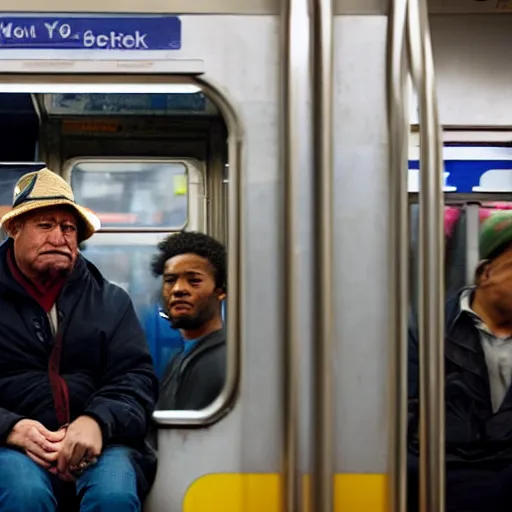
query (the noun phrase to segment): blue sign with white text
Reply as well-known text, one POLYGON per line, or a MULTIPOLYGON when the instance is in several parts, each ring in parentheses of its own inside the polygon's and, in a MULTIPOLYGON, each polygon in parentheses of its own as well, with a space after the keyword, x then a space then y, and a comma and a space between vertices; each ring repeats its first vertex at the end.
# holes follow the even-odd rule
MULTIPOLYGON (((481 186, 481 179, 484 174, 493 169, 500 169, 508 178, 508 171, 512 173, 512 160, 444 160, 444 171, 449 173, 446 181, 446 185, 456 187, 456 192, 461 193, 473 193, 473 187, 481 186)), ((409 169, 419 169, 420 167, 418 160, 409 160, 409 169)))
POLYGON ((141 17, 42 17, 0 16, 0 49, 27 49, 56 50, 60 49, 85 50, 181 50, 181 20, 175 16, 141 17))

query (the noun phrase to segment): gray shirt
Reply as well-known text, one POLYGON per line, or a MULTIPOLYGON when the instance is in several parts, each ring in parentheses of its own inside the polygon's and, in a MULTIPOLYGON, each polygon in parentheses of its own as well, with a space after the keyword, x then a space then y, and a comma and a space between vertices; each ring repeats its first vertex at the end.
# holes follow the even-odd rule
POLYGON ((503 338, 495 336, 484 322, 471 308, 471 298, 473 293, 473 289, 468 289, 462 293, 460 301, 460 308, 469 314, 475 323, 480 335, 480 339, 485 358, 489 376, 492 407, 494 412, 497 412, 501 405, 509 388, 512 378, 512 336, 503 338))

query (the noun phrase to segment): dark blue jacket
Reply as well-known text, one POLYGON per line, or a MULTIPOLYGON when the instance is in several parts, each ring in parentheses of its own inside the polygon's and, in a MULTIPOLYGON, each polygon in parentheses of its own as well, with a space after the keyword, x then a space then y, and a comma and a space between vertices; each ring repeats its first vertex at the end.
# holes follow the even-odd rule
MULTIPOLYGON (((144 494, 149 488, 156 473, 156 456, 144 441, 158 396, 158 384, 144 334, 128 294, 120 288, 106 281, 92 264, 80 256, 58 299, 59 325, 63 333, 63 348, 59 372, 68 385, 71 421, 82 414, 91 415, 101 426, 105 446, 119 444, 135 448, 134 462, 139 476, 139 488, 144 494)), ((22 418, 36 419, 52 431, 59 427, 55 411, 48 373, 48 364, 53 342, 49 321, 43 309, 13 278, 7 264, 7 251, 13 242, 9 239, 0 246, 0 445, 4 443, 14 424, 22 418)))
MULTIPOLYGON (((495 462, 499 464, 512 464, 512 393, 510 387, 499 410, 495 414, 492 409, 488 372, 478 330, 469 315, 460 309, 460 301, 461 291, 447 303, 445 314, 446 329, 444 343, 445 356, 446 444, 446 461, 456 463, 495 462)), ((419 384, 418 343, 416 328, 411 325, 409 332, 408 378, 409 418, 408 450, 411 455, 418 455, 419 384)))

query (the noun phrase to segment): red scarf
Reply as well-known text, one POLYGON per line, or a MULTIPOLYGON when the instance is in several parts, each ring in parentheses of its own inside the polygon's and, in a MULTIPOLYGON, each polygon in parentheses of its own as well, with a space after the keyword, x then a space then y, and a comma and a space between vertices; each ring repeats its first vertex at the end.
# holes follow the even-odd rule
MULTIPOLYGON (((70 418, 68 388, 66 382, 60 375, 60 362, 63 344, 62 334, 59 330, 56 335, 52 350, 48 364, 48 370, 51 387, 54 400, 54 405, 58 422, 62 425, 69 423, 70 418)), ((14 279, 23 287, 30 296, 39 303, 46 313, 49 313, 56 301, 65 283, 65 278, 58 279, 48 287, 44 288, 28 280, 21 272, 16 264, 12 248, 9 248, 7 258, 8 265, 14 279)))
POLYGON ((47 287, 43 287, 31 281, 25 277, 19 269, 15 261, 13 249, 9 248, 7 258, 9 269, 14 278, 25 290, 44 310, 47 314, 51 310, 57 299, 65 283, 65 278, 60 278, 53 282, 47 287))

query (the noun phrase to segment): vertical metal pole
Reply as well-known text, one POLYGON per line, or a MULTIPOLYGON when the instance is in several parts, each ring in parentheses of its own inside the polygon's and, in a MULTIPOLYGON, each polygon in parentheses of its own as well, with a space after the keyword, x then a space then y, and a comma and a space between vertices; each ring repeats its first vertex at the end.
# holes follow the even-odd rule
POLYGON ((284 0, 282 5, 284 73, 282 79, 283 129, 284 151, 283 157, 284 177, 284 221, 285 225, 283 241, 284 265, 285 320, 284 325, 283 364, 284 383, 283 394, 284 411, 283 446, 283 510, 287 512, 296 512, 301 510, 301 491, 299 465, 299 367, 298 304, 300 275, 299 275, 296 251, 299 246, 298 235, 300 228, 300 220, 297 216, 298 176, 301 143, 303 144, 304 109, 309 100, 310 50, 310 19, 308 9, 308 0, 284 0))
POLYGON ((390 279, 391 283, 390 362, 389 382, 390 386, 390 406, 388 410, 390 442, 390 469, 389 510, 393 512, 406 512, 407 455, 406 450, 407 428, 407 324, 409 300, 408 293, 408 243, 409 239, 407 183, 408 173, 408 143, 409 133, 407 92, 408 62, 406 39, 406 24, 407 0, 392 0, 391 16, 388 31, 388 109, 390 148, 390 208, 391 232, 390 279))
POLYGON ((312 512, 331 512, 333 508, 333 440, 332 356, 334 339, 333 322, 333 250, 332 246, 333 230, 333 97, 333 11, 332 0, 312 0, 313 31, 313 110, 314 170, 313 221, 315 242, 314 247, 314 317, 316 338, 313 348, 314 361, 313 384, 313 443, 312 512))
POLYGON ((420 108, 420 267, 419 340, 420 370, 420 512, 443 512, 445 508, 445 469, 444 330, 444 284, 443 181, 442 134, 438 118, 433 59, 428 21, 427 0, 409 0, 409 39, 413 79, 418 92, 420 108))
POLYGON ((479 262, 479 253, 480 209, 480 205, 476 203, 471 203, 466 205, 465 209, 466 217, 466 258, 465 262, 466 272, 466 284, 469 285, 474 283, 475 271, 479 262))

